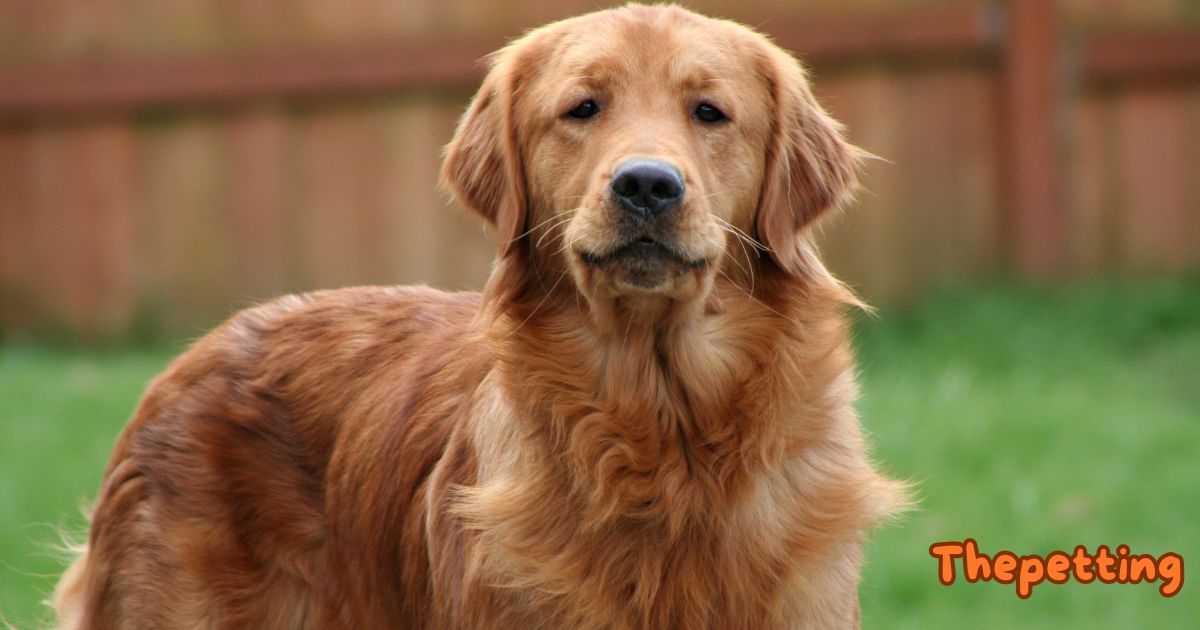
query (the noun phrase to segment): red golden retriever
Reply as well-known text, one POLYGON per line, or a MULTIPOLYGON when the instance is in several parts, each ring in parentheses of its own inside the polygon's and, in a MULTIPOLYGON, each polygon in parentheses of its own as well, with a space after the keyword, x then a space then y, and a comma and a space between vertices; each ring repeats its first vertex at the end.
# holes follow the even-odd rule
POLYGON ((237 314, 182 355, 152 383, 114 449, 92 514, 89 543, 60 581, 55 597, 60 623, 66 628, 844 628, 858 625, 857 586, 865 532, 903 503, 903 489, 873 471, 852 405, 857 389, 843 312, 858 302, 820 263, 807 227, 852 194, 861 157, 814 99, 801 65, 766 39, 744 27, 670 6, 629 6, 570 19, 535 30, 498 52, 446 152, 442 178, 464 203, 493 225, 501 246, 483 293, 447 293, 421 287, 355 288, 287 297, 237 314))

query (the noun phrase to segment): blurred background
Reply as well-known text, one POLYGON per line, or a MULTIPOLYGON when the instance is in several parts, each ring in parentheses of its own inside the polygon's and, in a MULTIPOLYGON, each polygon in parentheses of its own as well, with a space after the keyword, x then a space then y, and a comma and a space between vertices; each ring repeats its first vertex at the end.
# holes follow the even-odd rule
MULTIPOLYGON (((1137 553, 1175 551, 1200 561, 1194 530, 1200 517, 1200 102, 1200 0, 687 0, 689 8, 755 25, 812 66, 818 95, 858 144, 886 160, 869 163, 860 202, 822 229, 830 267, 882 308, 880 319, 860 322, 858 338, 864 368, 863 418, 888 469, 921 485, 922 509, 878 535, 862 593, 867 627, 932 627, 994 616, 996 627, 1184 626, 1200 617, 1200 599, 1188 588, 1166 601, 1151 586, 1043 585, 1025 602, 999 584, 938 586, 929 544, 973 536, 985 552, 1004 548, 1027 554, 1126 542, 1137 553)), ((108 450, 146 381, 186 344, 238 308, 284 292, 367 283, 424 283, 453 290, 481 287, 495 249, 479 224, 436 190, 440 151, 483 73, 479 58, 532 26, 601 7, 595 1, 389 0, 0 0, 0 614, 22 627, 43 615, 37 605, 61 565, 51 547, 61 529, 78 529, 77 500, 93 495, 108 450)))

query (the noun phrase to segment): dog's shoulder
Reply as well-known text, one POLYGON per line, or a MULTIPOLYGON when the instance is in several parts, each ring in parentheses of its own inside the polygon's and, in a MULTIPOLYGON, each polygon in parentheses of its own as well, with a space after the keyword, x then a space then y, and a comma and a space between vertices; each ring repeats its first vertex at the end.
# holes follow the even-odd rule
POLYGON ((386 334, 391 333, 416 332, 429 328, 465 326, 478 310, 480 294, 472 292, 446 292, 419 285, 407 286, 365 286, 289 295, 238 312, 212 334, 220 341, 238 343, 250 337, 266 338, 273 342, 291 339, 326 339, 352 337, 366 333, 386 334))
POLYGON ((253 424, 257 432, 269 425, 297 435, 304 443, 331 445, 341 421, 358 403, 381 403, 384 383, 393 394, 404 392, 417 367, 437 363, 470 347, 480 295, 466 292, 444 292, 421 286, 397 287, 359 287, 289 295, 239 312, 196 342, 150 383, 113 456, 116 462, 135 436, 171 436, 224 426, 253 424))

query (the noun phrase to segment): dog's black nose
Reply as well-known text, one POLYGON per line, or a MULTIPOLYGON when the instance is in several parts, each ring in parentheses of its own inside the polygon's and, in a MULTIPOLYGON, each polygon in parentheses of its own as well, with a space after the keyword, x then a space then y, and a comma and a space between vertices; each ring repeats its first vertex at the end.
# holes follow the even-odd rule
POLYGON ((672 209, 683 199, 685 188, 681 175, 675 167, 665 161, 646 159, 630 159, 618 166, 613 173, 610 187, 614 198, 621 207, 630 212, 643 216, 649 216, 672 209))

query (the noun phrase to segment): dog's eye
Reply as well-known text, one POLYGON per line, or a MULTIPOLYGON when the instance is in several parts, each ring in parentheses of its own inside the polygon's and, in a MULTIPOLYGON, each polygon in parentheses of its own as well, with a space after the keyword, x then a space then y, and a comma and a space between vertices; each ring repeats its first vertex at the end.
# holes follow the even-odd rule
POLYGON ((600 110, 599 105, 591 98, 580 103, 571 110, 567 112, 567 116, 573 118, 582 120, 591 118, 598 114, 600 110))
POLYGON ((696 108, 693 114, 696 119, 705 123, 717 123, 726 120, 726 117, 722 111, 716 107, 708 103, 701 103, 696 108))

